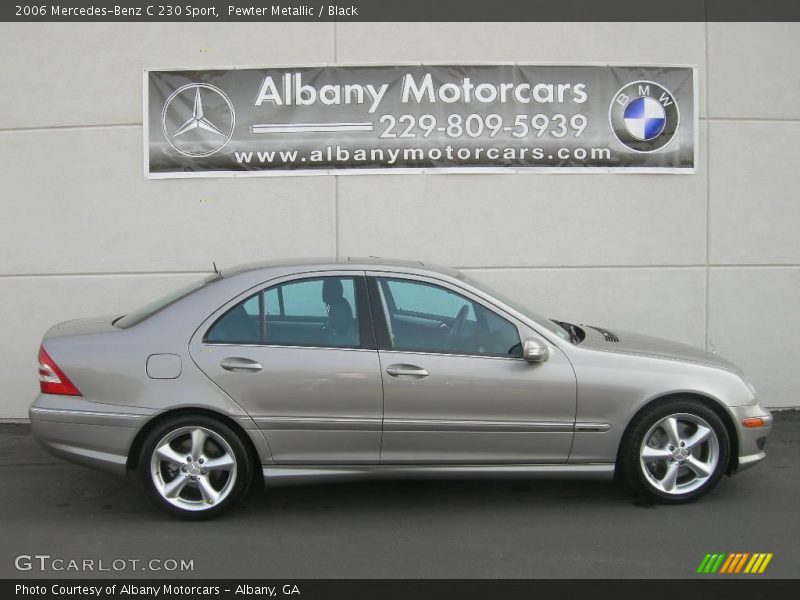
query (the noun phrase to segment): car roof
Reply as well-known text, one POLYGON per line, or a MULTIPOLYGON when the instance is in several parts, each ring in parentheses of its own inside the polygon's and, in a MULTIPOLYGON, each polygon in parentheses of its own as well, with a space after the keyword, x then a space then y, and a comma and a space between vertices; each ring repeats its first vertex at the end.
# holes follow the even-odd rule
POLYGON ((223 277, 227 277, 250 271, 263 270, 284 269, 290 267, 313 270, 336 270, 344 267, 371 270, 393 270, 428 271, 435 272, 454 277, 458 275, 458 271, 452 268, 416 261, 384 258, 371 256, 367 257, 349 257, 342 257, 282 259, 249 263, 221 269, 220 273, 223 277))

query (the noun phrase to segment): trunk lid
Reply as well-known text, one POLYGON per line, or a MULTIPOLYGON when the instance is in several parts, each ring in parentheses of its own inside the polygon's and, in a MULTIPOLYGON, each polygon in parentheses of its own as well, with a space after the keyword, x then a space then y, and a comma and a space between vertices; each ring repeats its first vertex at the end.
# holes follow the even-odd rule
POLYGON ((44 338, 45 340, 70 336, 88 335, 102 333, 119 330, 111 323, 121 315, 108 315, 108 316, 88 318, 73 319, 56 324, 46 331, 44 338))

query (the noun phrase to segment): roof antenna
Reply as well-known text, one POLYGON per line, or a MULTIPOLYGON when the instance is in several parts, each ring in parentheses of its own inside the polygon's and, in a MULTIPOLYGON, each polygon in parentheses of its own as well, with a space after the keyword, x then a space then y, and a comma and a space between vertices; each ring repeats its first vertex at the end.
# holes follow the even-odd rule
POLYGON ((219 271, 215 261, 212 260, 212 264, 215 274, 220 275, 220 271, 219 271))

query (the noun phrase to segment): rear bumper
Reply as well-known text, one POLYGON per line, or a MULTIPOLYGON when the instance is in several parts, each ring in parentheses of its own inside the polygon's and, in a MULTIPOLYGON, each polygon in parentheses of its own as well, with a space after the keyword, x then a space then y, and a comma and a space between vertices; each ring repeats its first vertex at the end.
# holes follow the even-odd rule
POLYGON ((153 413, 134 407, 126 407, 90 402, 81 397, 57 396, 40 394, 29 410, 29 414, 33 436, 49 453, 70 461, 117 475, 125 475, 128 452, 136 435, 146 421, 151 417, 153 413))
POLYGON ((766 439, 772 429, 773 418, 770 412, 756 404, 750 406, 732 407, 731 411, 737 427, 739 452, 733 472, 740 472, 754 466, 763 460, 766 456, 764 449, 766 439), (742 422, 746 418, 760 417, 764 423, 763 427, 749 428, 744 426, 742 422))

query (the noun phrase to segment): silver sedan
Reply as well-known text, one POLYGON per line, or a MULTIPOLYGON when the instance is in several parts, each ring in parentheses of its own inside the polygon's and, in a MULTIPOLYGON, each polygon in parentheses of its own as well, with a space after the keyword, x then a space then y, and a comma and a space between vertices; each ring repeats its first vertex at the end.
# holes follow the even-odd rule
POLYGON ((693 500, 709 491, 722 477, 761 462, 772 418, 738 368, 715 354, 681 344, 630 333, 548 319, 454 270, 407 262, 344 258, 249 265, 218 273, 129 314, 69 321, 50 328, 39 353, 40 394, 29 410, 33 433, 42 445, 58 456, 120 475, 136 470, 153 502, 176 517, 207 518, 229 509, 242 497, 255 476, 263 476, 268 485, 376 477, 551 477, 612 478, 617 471, 639 493, 667 504, 693 500))

